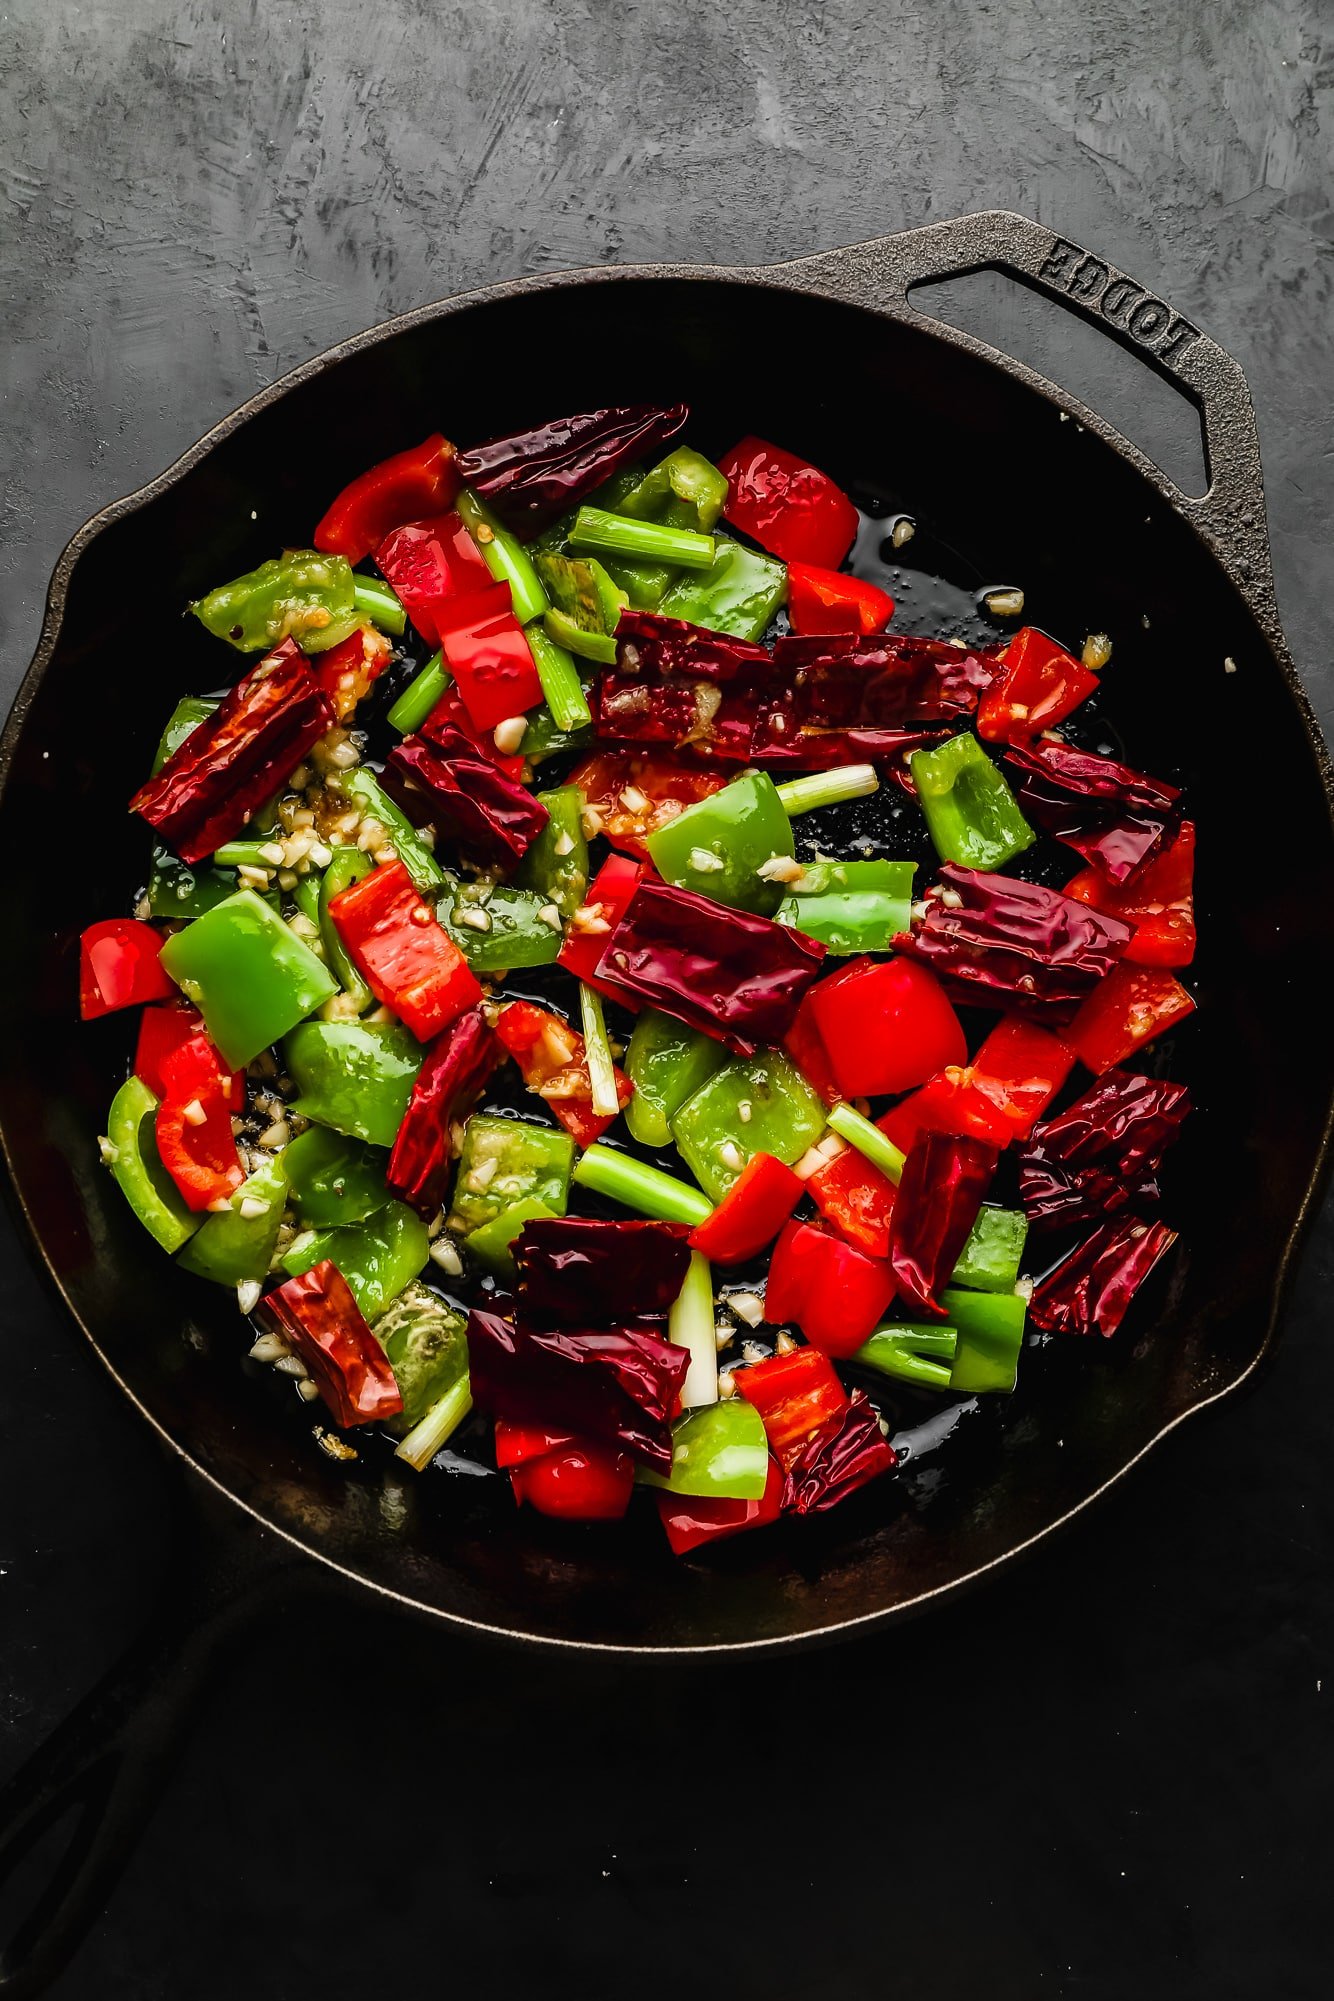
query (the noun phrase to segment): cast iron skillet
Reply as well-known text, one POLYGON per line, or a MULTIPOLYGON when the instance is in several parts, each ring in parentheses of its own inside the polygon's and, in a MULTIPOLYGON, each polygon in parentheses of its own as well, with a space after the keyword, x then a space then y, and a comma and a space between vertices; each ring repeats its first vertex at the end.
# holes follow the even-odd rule
POLYGON ((250 401, 150 486, 109 508, 78 533, 57 565, 40 643, 0 751, 0 846, 23 855, 40 828, 45 864, 10 874, 6 921, 23 979, 2 983, 0 1047, 24 1053, 0 1079, 0 1129, 18 1203, 41 1259, 96 1353, 183 1464, 236 1507, 216 1509, 239 1531, 190 1561, 202 1591, 34 1757, 0 1801, 0 1881, 40 1831, 73 1805, 81 1809, 73 1845, 4 1959, 0 1990, 37 1992, 99 1905, 152 1793, 182 1679, 253 1568, 303 1557, 423 1614, 531 1642, 638 1651, 760 1648, 846 1634, 919 1608, 996 1568, 1084 1508, 1186 1416, 1238 1387, 1269 1348, 1297 1234, 1316 1196, 1334 1093, 1334 1044, 1304 1051, 1301 1091, 1293 1091, 1287 1013, 1298 982, 1328 992, 1334 967, 1334 853, 1329 759, 1278 628, 1252 408, 1237 364, 1142 287, 1022 217, 991 212, 765 269, 609 268, 495 286, 412 313, 343 344, 250 401), (1102 625, 1117 638, 1115 714, 1135 720, 1137 761, 1187 778, 1202 839, 1200 1000, 1187 1071, 1200 1105, 1177 1163, 1174 1209, 1185 1250, 1153 1325, 1132 1346, 1046 1355, 1013 1411, 987 1410, 949 1477, 842 1510, 811 1540, 741 1539, 706 1562, 677 1564, 634 1524, 581 1536, 497 1506, 486 1482, 336 1468, 237 1365, 241 1330, 231 1299, 173 1270, 140 1229, 97 1158, 116 1033, 76 1028, 76 936, 141 874, 144 833, 123 808, 180 689, 217 677, 190 628, 164 625, 165 607, 269 555, 359 467, 437 423, 478 438, 548 414, 555 387, 562 407, 683 396, 693 404, 692 436, 722 444, 740 420, 851 480, 891 472, 908 505, 1027 593, 1027 618, 1063 635, 1102 625), (1204 417, 1210 486, 1192 500, 1094 414, 1028 369, 913 309, 913 283, 993 267, 1050 294, 1140 353, 1195 400, 1204 417), (1265 746, 1264 816, 1242 776, 1257 739, 1265 746), (143 621, 155 578, 164 604, 143 621))

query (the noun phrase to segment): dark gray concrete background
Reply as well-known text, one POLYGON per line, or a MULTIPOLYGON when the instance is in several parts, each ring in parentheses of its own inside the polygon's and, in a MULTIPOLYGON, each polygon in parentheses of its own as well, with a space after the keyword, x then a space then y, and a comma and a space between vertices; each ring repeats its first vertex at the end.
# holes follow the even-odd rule
MULTIPOLYGON (((63 2001, 301 2001, 394 1990, 738 1995, 857 2001, 907 1987, 926 1997, 1303 1997, 1326 1993, 1334 1696, 1334 1217, 1327 1211, 1305 1257, 1278 1363, 1252 1397, 1187 1429, 1087 1525, 976 1600, 859 1647, 750 1668, 636 1669, 497 1653, 354 1607, 274 1616, 222 1682, 107 1915, 57 1992, 63 2001)), ((713 6, 698 0, 386 0, 281 6, 21 0, 0 18, 3 543, 0 648, 6 702, 31 654, 51 563, 84 516, 157 471, 250 392, 343 335, 393 312, 487 279, 606 260, 770 261, 985 205, 1021 208, 1137 275, 1240 357, 1260 416, 1280 598, 1293 648, 1326 724, 1334 723, 1331 233, 1334 49, 1328 0, 906 0, 713 6)), ((0 1771, 11 1770, 115 1655, 158 1587, 171 1493, 149 1441, 48 1301, 4 1223, 0 1403, 0 1771)), ((998 324, 1059 370, 1065 337, 1006 307, 998 324)), ((1328 1033, 1324 996, 1305 1032, 1328 1033)))

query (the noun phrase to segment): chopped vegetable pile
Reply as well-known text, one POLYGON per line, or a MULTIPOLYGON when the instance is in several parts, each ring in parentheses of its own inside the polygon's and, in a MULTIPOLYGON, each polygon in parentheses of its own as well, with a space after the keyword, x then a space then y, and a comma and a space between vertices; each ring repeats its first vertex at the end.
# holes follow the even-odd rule
POLYGON ((439 433, 367 470, 332 501, 312 541, 207 592, 190 610, 245 669, 221 695, 183 694, 130 808, 153 830, 152 868, 133 915, 93 923, 81 939, 83 1018, 138 1010, 132 1068, 111 1102, 101 1154, 140 1223, 187 1272, 229 1288, 257 1324, 250 1352, 328 1410, 315 1438, 338 1461, 355 1461, 367 1426, 417 1470, 462 1455, 506 1474, 518 1504, 566 1521, 619 1519, 642 1487, 677 1555, 791 1515, 822 1513, 896 1470, 895 1425, 933 1399, 1011 1394, 1026 1356, 1066 1337, 1113 1334, 1176 1234, 1160 1217, 1162 1163, 1190 1108, 1185 1086, 1140 1069, 1146 1047, 1192 1011, 1194 831, 1178 789, 1085 742, 1111 643, 1098 634, 1078 658, 1034 626, 973 640, 890 630, 894 598, 850 566, 866 518, 826 472, 753 435, 711 462, 682 440, 690 413, 682 404, 584 412, 458 452, 439 433))

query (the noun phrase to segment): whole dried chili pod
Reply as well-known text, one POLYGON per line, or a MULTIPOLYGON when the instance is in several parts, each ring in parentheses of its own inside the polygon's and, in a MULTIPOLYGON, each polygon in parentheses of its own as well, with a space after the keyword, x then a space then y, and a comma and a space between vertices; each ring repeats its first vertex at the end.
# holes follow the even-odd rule
POLYGON ((489 1076, 504 1054, 480 1008, 473 1008, 449 1025, 429 1047, 419 1071, 390 1156, 386 1176, 388 1188, 424 1216, 433 1216, 444 1201, 453 1149, 451 1128, 470 1112, 489 1076))
POLYGON ((1020 1194, 1033 1226, 1050 1228, 1099 1219, 1129 1205, 1140 1212, 1160 1199, 1155 1174, 1168 1147, 1173 1143, 1190 1108, 1189 1092, 1180 1084, 1116 1070, 1108 1072, 1066 1110, 1037 1126, 1019 1156, 1020 1194))
POLYGON ((829 1510, 857 1488, 895 1467, 898 1457, 881 1431, 877 1414, 863 1391, 854 1391, 846 1407, 826 1420, 810 1437, 786 1469, 782 1509, 802 1516, 829 1510))
POLYGON ((548 810, 529 790, 504 775, 493 763, 481 755, 461 732, 437 726, 428 741, 423 734, 407 737, 390 751, 380 780, 384 789, 415 826, 431 826, 441 841, 452 842, 478 862, 511 867, 520 860, 547 823, 548 810))
POLYGON ((1180 820, 1179 789, 1103 756, 1076 748, 1059 740, 1040 740, 1029 748, 1012 748, 1003 758, 1024 811, 1044 831, 1096 865, 1113 884, 1124 883, 1157 854, 1168 832, 1174 832, 1180 820))
POLYGON ((345 1427, 388 1418, 401 1412, 403 1403, 391 1365, 361 1312, 346 1280, 331 1260, 326 1259, 272 1291, 261 1301, 258 1317, 285 1339, 304 1363, 339 1424, 345 1427))
POLYGON ((1161 1222, 1132 1216, 1102 1225, 1060 1263, 1036 1289, 1029 1307, 1032 1323, 1047 1332, 1077 1335, 1099 1333, 1108 1338, 1116 1332, 1137 1290, 1176 1240, 1177 1232, 1161 1222))
POLYGON ((680 432, 689 417, 688 405, 637 405, 599 409, 555 419, 534 429, 485 441, 457 455, 456 467, 465 485, 481 495, 520 539, 530 539, 637 457, 654 451, 680 432))
POLYGON ((954 1270, 998 1165, 999 1149, 980 1138, 924 1130, 908 1153, 890 1218, 889 1262, 900 1295, 908 1304, 937 1319, 947 1317, 938 1297, 954 1270))
POLYGON ((1133 928, 1046 887, 998 874, 963 869, 949 863, 940 870, 941 881, 928 893, 926 913, 917 929, 894 937, 894 948, 923 962, 952 982, 953 997, 986 1005, 995 994, 1012 995, 1018 1002, 1065 1006, 1083 1000, 1120 958, 1133 934, 1133 928))
POLYGON ((532 1318, 587 1327, 624 1321, 627 1304, 633 1303, 635 1319, 664 1319, 682 1287, 690 1260, 687 1226, 653 1221, 566 1217, 536 1219, 525 1224, 514 1248, 524 1313, 532 1318))
POLYGON ((294 640, 288 638, 244 676, 130 800, 130 809, 140 814, 184 863, 195 864, 241 833, 253 813, 281 786, 335 719, 332 709, 294 640))
POLYGON ((774 670, 792 689, 794 713, 799 724, 840 728, 900 728, 911 723, 933 722, 971 713, 999 670, 995 655, 924 636, 881 634, 868 635, 783 636, 774 644, 774 670))

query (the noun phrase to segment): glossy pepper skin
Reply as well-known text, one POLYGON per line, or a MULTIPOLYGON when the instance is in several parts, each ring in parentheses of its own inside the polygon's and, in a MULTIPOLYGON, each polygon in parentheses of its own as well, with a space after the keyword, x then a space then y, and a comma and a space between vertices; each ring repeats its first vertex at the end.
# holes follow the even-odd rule
POLYGON ((239 1188, 245 1178, 230 1120, 242 1107, 233 1103, 233 1079, 219 1070, 217 1052, 205 1035, 198 1035, 165 1055, 162 1061, 164 1095, 156 1113, 155 1134, 158 1156, 189 1209, 204 1211, 239 1188))
POLYGON ((949 980, 955 993, 977 1005, 1002 1005, 1006 996, 1025 1006, 1067 1004, 1081 1001, 1120 959, 1132 935, 1131 925, 1093 911, 1050 889, 1006 876, 966 870, 947 863, 927 897, 925 917, 912 931, 895 937, 894 948, 949 980))
POLYGON ((1177 1233, 1159 1221, 1150 1223, 1134 1216, 1105 1223, 1048 1275, 1034 1292, 1030 1310, 1034 1323, 1048 1333, 1079 1335, 1098 1333, 1108 1338, 1117 1331, 1136 1292, 1176 1240, 1177 1233))
POLYGON ((787 562, 799 561, 837 569, 850 549, 860 521, 855 507, 829 476, 802 458, 750 434, 737 442, 718 463, 730 486, 724 516, 735 527, 787 562))
POLYGON ((1167 1148, 1173 1143, 1190 1108, 1189 1092, 1180 1084, 1111 1069, 1061 1113, 1036 1128, 1020 1159, 1020 1194, 1035 1228, 1061 1227, 1080 1222, 1097 1222, 1131 1203, 1140 1213, 1157 1203, 1159 1193, 1155 1177, 1167 1148))
POLYGON ((769 1153, 755 1153, 707 1220, 690 1232, 689 1247, 718 1265, 742 1264, 757 1256, 776 1238, 804 1194, 804 1185, 791 1168, 769 1153))
POLYGON ((390 1364, 360 1310, 347 1283, 331 1261, 326 1260, 267 1294, 259 1309, 261 1319, 284 1339, 303 1361, 339 1425, 345 1427, 387 1419, 402 1411, 402 1401, 390 1364))
POLYGON ((391 1009, 421 1041, 428 1042, 482 999, 482 990, 459 950, 442 930, 429 906, 419 897, 402 862, 381 864, 368 876, 347 886, 329 905, 329 914, 348 952, 375 996, 391 1009))
POLYGON ((253 812, 275 792, 334 721, 331 707, 293 640, 286 639, 232 688, 209 717, 195 727, 150 780, 133 795, 129 807, 143 817, 182 861, 195 864, 241 833, 253 812))
POLYGON ((999 1150, 983 1141, 955 1134, 924 1133, 907 1157, 896 1198, 890 1232, 889 1266, 901 1298, 931 1318, 945 1319, 938 1296, 953 1273, 996 1170, 999 1150))
POLYGON ((86 1021, 126 1007, 172 998, 177 989, 159 963, 164 937, 150 925, 130 918, 114 918, 91 925, 82 933, 80 941, 80 1015, 86 1021))
POLYGON ((209 1035, 229 1067, 242 1068, 327 1001, 339 990, 327 968, 255 892, 242 889, 171 937, 163 947, 161 964, 202 1014, 209 1035))
POLYGON ((567 932, 557 956, 557 962, 577 979, 612 1000, 620 999, 619 989, 598 979, 597 966, 607 940, 628 907, 645 871, 642 865, 615 854, 607 859, 588 889, 582 927, 578 919, 567 932))
POLYGON ((818 975, 825 947, 756 915, 726 909, 710 900, 659 882, 643 880, 598 960, 596 976, 620 993, 628 993, 723 1041, 742 1054, 752 1054, 760 1044, 781 1042, 801 1000, 818 975))
POLYGON ((917 864, 883 859, 806 865, 794 891, 784 896, 777 913, 779 920, 821 941, 831 955, 848 956, 887 951, 894 936, 910 925, 913 880, 917 864))
POLYGON ((384 789, 416 827, 431 826, 441 844, 451 844, 481 864, 512 868, 527 852, 547 824, 547 809, 529 790, 511 780, 475 752, 466 738, 456 732, 437 729, 429 741, 424 735, 407 737, 390 751, 381 777, 384 789))
POLYGON ((1083 1064, 1097 1075, 1122 1062, 1194 1011, 1196 1001, 1170 972, 1157 966, 1117 965, 1088 996, 1063 1034, 1083 1064))
POLYGON ((474 1007, 449 1024, 429 1047, 419 1071, 387 1164, 387 1186, 420 1215, 432 1217, 444 1201, 452 1152, 451 1128, 467 1116, 501 1057, 501 1050, 480 1008, 474 1007))
POLYGON ((744 640, 757 642, 787 598, 787 571, 782 563, 718 531, 714 536, 715 554, 709 569, 682 572, 661 595, 658 608, 665 615, 744 640))
POLYGON ((1066 1081, 1076 1059, 1073 1051, 1060 1037, 1020 1016, 1009 1016, 991 1031, 968 1064, 939 1072, 876 1123, 906 1155, 924 1130, 974 1136, 1000 1147, 1027 1137, 1036 1121, 1066 1081))
POLYGON ((700 1031, 689 1028, 654 1009, 645 1009, 639 1016, 626 1051, 626 1071, 635 1091, 625 1114, 631 1135, 646 1146, 663 1147, 671 1142, 670 1121, 678 1110, 726 1060, 720 1044, 700 1031))
POLYGON ((598 828, 612 845, 642 859, 647 853, 645 841, 656 829, 668 823, 684 806, 717 792, 727 781, 725 774, 665 753, 639 754, 626 751, 600 751, 578 766, 569 781, 582 791, 588 810, 597 816, 598 828))
POLYGON ((531 1220, 525 1224, 514 1248, 523 1312, 543 1322, 581 1326, 617 1323, 631 1306, 635 1320, 665 1319, 684 1282, 689 1260, 686 1227, 657 1221, 564 1217, 531 1220))
POLYGON ((798 1069, 781 1050, 766 1047, 750 1058, 734 1058, 715 1071, 671 1118, 671 1133, 680 1153, 712 1201, 721 1202, 742 1173, 751 1156, 767 1152, 787 1166, 797 1162, 819 1135, 825 1124, 825 1108, 798 1069))
POLYGON ((108 1113, 107 1136, 112 1152, 110 1170, 135 1215, 166 1252, 175 1253, 201 1225, 202 1216, 185 1202, 158 1156, 154 1129, 160 1101, 138 1076, 130 1076, 117 1091, 108 1113))
POLYGON ((745 774, 682 813, 646 838, 650 860, 663 880, 727 906, 773 916, 786 893, 786 883, 761 873, 771 862, 793 858, 792 826, 769 774, 757 771, 745 774))
POLYGON ((977 733, 986 741, 1026 746, 1044 731, 1055 727, 1098 688, 1097 676, 1037 628, 1026 627, 1015 633, 1000 655, 1001 669, 980 699, 977 714, 977 733))
POLYGON ((966 1061, 967 1045, 956 1012, 931 972, 901 957, 886 962, 854 961, 841 978, 824 982, 814 990, 812 1015, 843 1095, 848 1098, 896 1093, 911 1089, 941 1068, 966 1061))
POLYGON ((542 1456, 529 1458, 511 1469, 510 1478, 516 1502, 549 1517, 562 1520, 615 1520, 624 1516, 634 1491, 634 1461, 619 1449, 590 1440, 573 1440, 542 1456))
POLYGON ((1081 870, 1064 888, 1065 895, 1133 926, 1133 935, 1123 954, 1126 962, 1175 969, 1192 963, 1196 946, 1193 895, 1195 826, 1185 820, 1169 845, 1161 849, 1124 885, 1113 884, 1097 865, 1081 870))
POLYGON ((645 1485, 664 1487, 672 1493, 700 1498, 760 1501, 768 1481, 769 1457, 764 1427, 758 1413, 739 1397, 698 1407, 687 1412, 673 1427, 673 1455, 670 1474, 652 1470, 640 1475, 645 1485))
POLYGON ((1157 854, 1174 834, 1180 817, 1178 788, 1099 755, 1056 740, 1045 739, 1028 748, 1008 751, 1004 762, 1027 813, 1045 832, 1073 849, 1116 884, 1128 883, 1157 854))
POLYGON ((668 1543, 675 1555, 684 1556, 697 1549, 749 1529, 762 1527, 777 1519, 781 1511, 784 1480, 782 1470, 771 1457, 768 1464, 765 1488, 759 1500, 714 1499, 684 1496, 661 1490, 655 1497, 668 1543))
POLYGON ((545 820, 514 876, 515 886, 532 890, 545 903, 553 904, 562 918, 568 922, 583 904, 588 890, 588 844, 582 827, 583 797, 576 785, 566 785, 536 794, 535 803, 545 812, 545 820))
POLYGON ((299 1089, 291 1109, 343 1134, 383 1148, 392 1148, 424 1057, 418 1040, 401 1024, 314 1020, 300 1023, 283 1041, 284 1064, 299 1089))
POLYGON ((827 1511, 869 1481, 893 1470, 898 1460, 893 1448, 880 1431, 878 1418, 863 1391, 854 1392, 846 1407, 817 1430, 787 1468, 783 1500, 784 1511, 803 1516, 827 1511))
POLYGON ((686 404, 670 406, 638 405, 601 409, 560 418, 521 433, 486 441, 459 454, 458 467, 462 482, 478 493, 522 540, 529 540, 626 466, 669 441, 684 427, 689 413, 686 404))
POLYGON ((475 730, 491 732, 503 721, 521 715, 544 700, 541 683, 522 628, 512 610, 510 588, 507 583, 492 583, 484 590, 447 602, 441 609, 440 645, 444 659, 456 682, 459 695, 475 730))
POLYGON ((281 1268, 294 1277, 330 1259, 345 1280, 366 1320, 375 1321, 425 1267, 430 1245, 424 1221, 402 1203, 390 1201, 361 1222, 296 1236, 281 1258, 281 1268))
POLYGON ((308 654, 341 645, 358 623, 351 569, 345 559, 313 551, 292 551, 218 587, 189 606, 209 632, 246 653, 272 649, 290 637, 308 654))
POLYGON ((875 1258, 888 1258, 890 1227, 897 1190, 895 1182, 854 1147, 847 1146, 810 1175, 805 1185, 825 1221, 846 1241, 875 1258))
POLYGON ((871 583, 837 571, 798 561, 788 562, 788 614, 793 632, 804 635, 839 633, 871 634, 884 628, 894 613, 894 601, 890 595, 871 583))
POLYGON ((353 716, 358 705, 390 663, 393 650, 388 640, 370 625, 358 626, 343 643, 320 655, 315 667, 316 679, 337 721, 346 722, 353 716))
POLYGON ((406 523, 438 516, 451 505, 460 485, 453 446, 440 434, 433 434, 417 446, 402 451, 373 466, 343 488, 319 522, 313 537, 315 549, 344 556, 352 564, 371 554, 391 531, 406 523))
MULTIPOLYGON (((612 1117, 594 1112, 584 1038, 561 1017, 532 1003, 515 1001, 506 1005, 498 1018, 495 1032, 500 1042, 518 1064, 527 1088, 544 1098, 553 1113, 581 1148, 591 1145, 615 1122, 612 1117)), ((618 1099, 622 1107, 629 1100, 633 1086, 619 1069, 615 1069, 618 1099)))
MULTIPOLYGON (((133 1066, 134 1074, 141 1078, 156 1097, 161 1098, 165 1090, 162 1066, 165 1058, 185 1043, 206 1032, 202 1017, 195 1008, 174 993, 173 1000, 145 1008, 141 1016, 133 1066)), ((232 1072, 229 1101, 232 1111, 239 1114, 244 1107, 246 1081, 244 1071, 232 1072)), ((220 1076, 230 1075, 221 1056, 215 1049, 215 1060, 220 1076)))
POLYGON ((792 1463, 815 1432, 845 1411, 850 1400, 828 1356, 819 1348, 807 1345, 736 1371, 735 1378, 738 1393, 760 1413, 772 1453, 783 1468, 792 1463))
POLYGON ((280 1158, 285 1169, 290 1196, 303 1226, 316 1229, 337 1227, 361 1221, 385 1206, 389 1193, 385 1178, 386 1156, 380 1149, 373 1150, 330 1129, 312 1124, 283 1149, 280 1158))
POLYGON ((250 1174, 231 1195, 229 1207, 207 1216, 177 1256, 181 1267, 213 1282, 231 1287, 247 1281, 263 1281, 268 1276, 282 1218, 288 1180, 282 1154, 250 1174), (241 1214, 241 1204, 259 1213, 249 1215, 241 1214))
POLYGON ((395 591, 417 632, 432 648, 440 645, 441 623, 447 601, 489 588, 493 579, 456 509, 433 518, 416 520, 393 531, 376 548, 376 564, 395 591))
POLYGON ((784 1229, 773 1252, 766 1294, 766 1317, 775 1323, 790 1322, 799 1326, 811 1345, 836 1358, 852 1356, 878 1323, 894 1295, 894 1278, 889 1265, 869 1257, 816 1224, 792 1221, 784 1229))
POLYGON ((914 635, 881 633, 873 635, 783 636, 774 643, 774 671, 788 691, 781 704, 791 724, 826 729, 892 731, 971 714, 995 671, 994 657, 979 649, 955 647, 942 640, 914 635))
POLYGON ((941 859, 970 868, 989 871, 1000 869, 1031 845, 1036 836, 1024 818, 1005 779, 971 734, 965 732, 936 748, 917 751, 909 756, 909 769, 934 844, 941 859))

